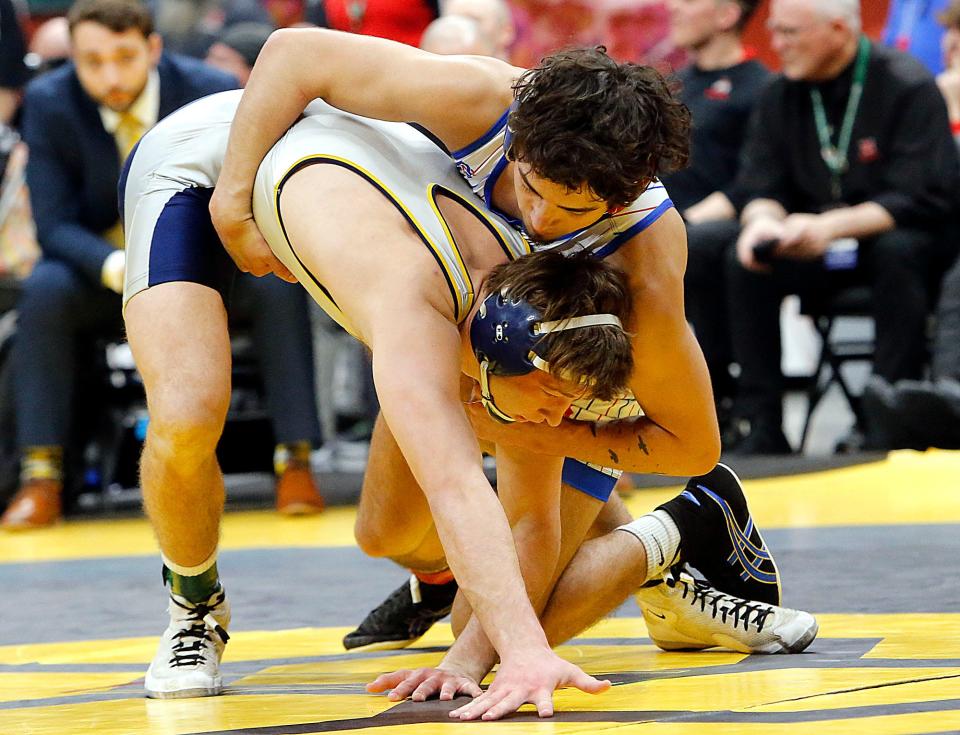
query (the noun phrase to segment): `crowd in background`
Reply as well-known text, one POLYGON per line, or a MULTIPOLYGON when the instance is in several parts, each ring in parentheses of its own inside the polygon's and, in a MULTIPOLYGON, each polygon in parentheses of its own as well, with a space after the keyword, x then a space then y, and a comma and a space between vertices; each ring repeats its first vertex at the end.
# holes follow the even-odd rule
MULTIPOLYGON (((90 372, 117 382, 99 352, 122 339, 120 302, 125 260, 116 193, 123 162, 144 132, 171 111, 205 94, 243 86, 267 37, 278 27, 318 26, 390 38, 437 53, 478 53, 532 66, 541 54, 570 43, 604 43, 613 57, 654 64, 675 77, 677 92, 693 114, 691 166, 662 176, 675 205, 687 222, 689 253, 685 307, 710 369, 727 454, 784 454, 795 450, 783 433, 780 303, 788 294, 799 294, 808 310, 827 310, 850 288, 868 289, 866 312, 875 322, 874 369, 864 393, 854 446, 866 449, 960 447, 960 220, 960 166, 955 139, 960 133, 960 0, 892 0, 880 39, 867 40, 858 0, 605 0, 591 3, 524 0, 147 0, 143 7, 130 0, 0 0, 0 302, 18 319, 0 323, 0 448, 9 448, 12 481, 0 476, 1 526, 20 529, 49 525, 62 517, 68 490, 82 480, 85 434, 99 408, 84 399, 90 372), (746 29, 776 60, 775 70, 761 62, 745 38, 746 29)), ((318 513, 324 503, 310 470, 311 451, 323 443, 314 379, 310 308, 302 290, 275 279, 238 278, 229 316, 250 339, 250 359, 259 374, 259 395, 273 432, 277 509, 287 514, 318 513)), ((363 362, 353 363, 367 394, 372 393, 363 362)))

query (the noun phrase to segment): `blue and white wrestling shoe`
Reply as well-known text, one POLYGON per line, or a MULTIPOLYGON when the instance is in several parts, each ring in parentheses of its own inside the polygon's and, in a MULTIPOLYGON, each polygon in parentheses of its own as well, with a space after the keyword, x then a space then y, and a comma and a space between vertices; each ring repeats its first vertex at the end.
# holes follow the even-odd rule
POLYGON ((697 569, 714 587, 728 595, 778 606, 781 600, 781 585, 777 566, 750 514, 741 484, 736 474, 727 465, 719 464, 710 473, 691 479, 681 494, 657 508, 668 513, 679 528, 681 538, 678 563, 685 563, 697 569))

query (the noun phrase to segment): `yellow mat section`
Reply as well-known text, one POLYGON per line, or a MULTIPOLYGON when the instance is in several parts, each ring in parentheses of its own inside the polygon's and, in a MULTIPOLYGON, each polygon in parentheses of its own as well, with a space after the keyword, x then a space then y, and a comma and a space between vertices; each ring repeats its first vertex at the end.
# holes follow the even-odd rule
MULTIPOLYGON (((492 733, 639 733, 685 735, 879 733, 883 735, 948 731, 960 726, 960 711, 955 706, 960 688, 959 643, 949 641, 960 622, 960 614, 821 615, 821 636, 808 655, 752 658, 732 652, 670 653, 624 640, 647 636, 642 619, 617 618, 604 621, 558 652, 594 675, 618 674, 620 683, 598 697, 567 689, 555 695, 557 712, 571 714, 575 721, 519 721, 471 726, 492 733), (828 654, 830 638, 876 638, 879 642, 863 656, 828 654), (882 714, 875 709, 858 716, 857 708, 901 707, 901 714, 882 714), (868 664, 882 656, 907 662, 904 667, 868 664), (954 663, 940 667, 928 663, 937 653, 954 663), (700 713, 712 722, 689 721, 700 713), (911 713, 911 706, 937 710, 911 713), (758 670, 756 660, 772 665, 758 670)), ((0 733, 15 735, 61 735, 74 733, 172 735, 253 729, 264 735, 303 725, 296 732, 319 732, 325 722, 336 720, 335 732, 421 734, 466 732, 467 725, 446 721, 433 704, 434 721, 408 724, 363 721, 389 712, 395 705, 381 695, 365 694, 364 684, 387 670, 436 665, 442 653, 415 649, 379 654, 345 654, 338 642, 346 628, 306 628, 280 631, 237 631, 228 646, 225 664, 243 667, 241 677, 232 680, 224 697, 150 702, 142 697, 142 676, 156 644, 156 638, 8 647, 0 649, 0 664, 13 668, 0 674, 0 733), (122 671, 96 672, 97 664, 131 664, 122 671), (92 671, 71 671, 70 666, 87 667, 92 671)), ((438 625, 420 642, 423 647, 449 644, 450 626, 438 625)))
MULTIPOLYGON (((762 528, 802 528, 818 526, 960 523, 960 498, 955 479, 960 476, 960 452, 934 451, 923 453, 905 451, 893 453, 884 461, 805 475, 746 481, 746 485, 753 514, 762 528)), ((0 563, 158 554, 156 544, 146 520, 140 519, 67 522, 53 529, 16 533, 0 533, 0 563)), ((221 550, 281 547, 340 547, 353 545, 354 508, 338 507, 312 517, 288 518, 269 511, 227 513, 224 520, 221 550)), ((676 494, 677 488, 639 490, 626 500, 634 515, 642 514, 676 494)))
MULTIPOLYGON (((142 518, 131 519, 110 519, 87 521, 68 521, 56 527, 25 532, 0 532, 0 563, 59 560, 160 554, 148 522, 142 518)), ((289 517, 270 511, 248 511, 227 513, 224 518, 220 550, 280 547, 341 547, 354 545, 353 528, 355 510, 351 507, 334 507, 317 516, 289 517)))
MULTIPOLYGON (((902 451, 892 453, 883 461, 814 473, 744 481, 752 513, 761 528, 800 528, 830 526, 892 525, 960 522, 960 494, 957 490, 956 478, 960 477, 960 451, 932 451, 924 452, 902 451)), ((638 490, 627 502, 633 515, 643 514, 675 494, 674 489, 652 491, 638 490)))
MULTIPOLYGON (((863 638, 880 640, 866 657, 912 660, 919 659, 960 659, 960 614, 904 614, 817 615, 821 638, 863 638)), ((9 646, 0 646, 0 665, 108 664, 149 663, 155 651, 156 637, 112 639, 107 646, 101 641, 80 641, 9 646)), ((341 639, 353 626, 290 629, 278 631, 232 631, 226 661, 255 661, 273 658, 293 658, 344 655, 341 639)), ((684 653, 668 654, 649 646, 630 645, 630 655, 638 657, 654 654, 657 666, 673 667, 675 660, 691 666, 722 665, 735 663, 745 657, 741 654, 711 650, 694 658, 684 653)), ((602 620, 582 634, 578 640, 636 638, 648 637, 643 618, 617 617, 602 620)), ((561 648, 565 657, 580 664, 594 655, 613 652, 616 647, 574 642, 561 648)), ((453 641, 449 624, 441 623, 434 626, 417 644, 418 648, 446 647, 453 641)), ((365 670, 368 662, 381 659, 357 657, 341 664, 351 671, 365 670)), ((420 655, 405 651, 394 655, 398 657, 420 655)), ((410 665, 402 662, 397 668, 410 665)))
POLYGON ((285 725, 341 719, 344 712, 350 712, 352 717, 371 717, 393 705, 384 698, 367 695, 341 695, 334 697, 287 695, 262 696, 240 695, 178 700, 150 700, 137 696, 127 699, 0 711, 0 733, 12 735, 73 735, 80 732, 101 735, 181 735, 253 727, 281 719, 285 725))

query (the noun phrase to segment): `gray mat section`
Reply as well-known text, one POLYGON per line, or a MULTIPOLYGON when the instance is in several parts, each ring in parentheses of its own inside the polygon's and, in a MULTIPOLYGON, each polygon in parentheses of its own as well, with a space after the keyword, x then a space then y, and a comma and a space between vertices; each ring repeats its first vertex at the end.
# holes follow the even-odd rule
MULTIPOLYGON (((953 525, 782 530, 767 531, 764 536, 777 557, 784 582, 784 603, 821 613, 956 612, 960 607, 960 587, 951 571, 956 569, 960 527, 953 525)), ((159 559, 144 557, 125 557, 108 559, 0 565, 0 645, 158 635, 165 626, 165 595, 161 587, 159 559)), ((219 566, 233 606, 235 630, 354 625, 404 579, 404 573, 388 561, 367 558, 356 548, 328 549, 267 549, 222 552, 219 566)), ((618 614, 638 615, 635 603, 630 599, 618 614)))

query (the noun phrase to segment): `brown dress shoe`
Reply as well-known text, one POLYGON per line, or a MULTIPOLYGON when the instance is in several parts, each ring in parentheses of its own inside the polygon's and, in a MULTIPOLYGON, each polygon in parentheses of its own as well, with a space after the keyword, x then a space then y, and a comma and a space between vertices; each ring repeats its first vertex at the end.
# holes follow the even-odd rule
POLYGON ((298 464, 292 464, 278 478, 276 488, 276 506, 279 513, 286 515, 309 515, 321 512, 324 508, 324 502, 309 468, 298 464))
POLYGON ((0 521, 0 526, 7 530, 25 530, 50 526, 58 522, 62 516, 62 481, 39 479, 25 482, 11 501, 0 521))

